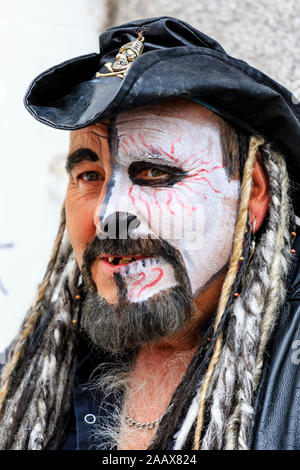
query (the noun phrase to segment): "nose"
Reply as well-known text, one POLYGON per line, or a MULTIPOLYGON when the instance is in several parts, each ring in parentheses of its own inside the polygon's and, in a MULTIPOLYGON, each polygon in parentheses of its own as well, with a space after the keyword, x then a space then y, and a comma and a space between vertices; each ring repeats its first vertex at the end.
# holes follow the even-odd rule
POLYGON ((140 223, 139 219, 134 215, 130 213, 126 212, 120 212, 118 211, 110 215, 100 222, 100 227, 102 234, 111 239, 126 239, 133 235, 135 229, 139 227, 140 223))

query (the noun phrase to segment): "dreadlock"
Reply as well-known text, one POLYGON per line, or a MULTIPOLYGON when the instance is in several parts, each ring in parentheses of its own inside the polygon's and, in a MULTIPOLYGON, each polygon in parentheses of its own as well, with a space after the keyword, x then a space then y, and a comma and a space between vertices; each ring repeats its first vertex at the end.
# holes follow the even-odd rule
MULTIPOLYGON (((290 222, 292 211, 288 196, 288 178, 284 158, 260 138, 254 137, 250 139, 248 155, 244 158, 241 144, 238 151, 244 164, 240 208, 235 231, 233 250, 212 329, 208 330, 204 339, 173 396, 170 407, 162 420, 150 449, 164 449, 177 430, 175 449, 191 448, 200 449, 246 449, 253 416, 253 401, 260 378, 267 345, 285 297, 287 272, 290 264, 290 222), (248 208, 255 158, 259 147, 268 179, 271 199, 268 215, 260 234, 256 249, 251 257, 251 238, 248 208), (233 295, 239 290, 239 297, 233 295)), ((10 349, 8 361, 3 371, 0 392, 0 449, 40 449, 59 448, 64 438, 65 424, 70 413, 72 379, 76 362, 77 323, 80 303, 73 300, 80 295, 80 273, 65 231, 65 211, 63 206, 59 230, 45 276, 40 286, 35 303, 29 311, 10 349)))
POLYGON ((73 324, 76 320, 77 310, 73 308, 71 291, 75 291, 79 274, 77 265, 69 242, 65 236, 65 211, 63 206, 58 233, 54 245, 52 254, 43 280, 39 288, 36 300, 26 316, 15 340, 10 347, 9 359, 3 370, 0 394, 0 449, 31 449, 36 450, 54 446, 61 440, 61 436, 69 409, 69 397, 71 389, 71 381, 73 369, 73 349, 75 345, 75 338, 73 324), (52 303, 56 300, 54 308, 52 303))

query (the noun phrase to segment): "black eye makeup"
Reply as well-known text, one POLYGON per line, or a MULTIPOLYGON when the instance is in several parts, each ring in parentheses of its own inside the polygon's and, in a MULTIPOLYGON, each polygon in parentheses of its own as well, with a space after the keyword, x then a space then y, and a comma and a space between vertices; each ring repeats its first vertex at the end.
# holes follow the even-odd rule
POLYGON ((177 183, 183 180, 186 174, 185 171, 177 167, 166 165, 157 164, 145 161, 139 161, 131 163, 128 169, 128 173, 131 180, 134 184, 142 186, 161 187, 168 186, 172 186, 177 183))

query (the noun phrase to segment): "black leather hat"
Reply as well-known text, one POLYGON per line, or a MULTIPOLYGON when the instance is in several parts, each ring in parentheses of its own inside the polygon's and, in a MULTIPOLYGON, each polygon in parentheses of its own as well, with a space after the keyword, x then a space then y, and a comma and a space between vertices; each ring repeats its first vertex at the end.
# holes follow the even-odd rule
POLYGON ((275 143, 286 156, 289 172, 297 187, 300 182, 300 105, 288 90, 258 70, 252 67, 245 62, 229 56, 217 42, 181 20, 170 17, 159 17, 135 21, 111 28, 99 36, 100 52, 73 58, 53 67, 39 75, 30 85, 24 100, 26 109, 38 120, 55 128, 72 130, 81 128, 116 115, 123 111, 151 104, 173 97, 183 97, 200 103, 251 134, 260 134, 270 141, 275 143), (122 64, 126 72, 122 74, 122 64))

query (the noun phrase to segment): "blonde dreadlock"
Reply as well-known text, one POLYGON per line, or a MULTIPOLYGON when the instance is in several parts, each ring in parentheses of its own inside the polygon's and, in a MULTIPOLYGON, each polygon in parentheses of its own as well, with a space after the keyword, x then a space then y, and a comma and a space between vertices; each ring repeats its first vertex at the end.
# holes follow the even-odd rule
MULTIPOLYGON (((240 263, 243 248, 244 236, 247 221, 248 209, 252 183, 252 177, 254 165, 258 148, 264 141, 255 137, 250 140, 249 150, 249 154, 245 164, 244 175, 242 185, 242 193, 238 218, 233 245, 233 253, 231 258, 227 275, 224 281, 217 312, 214 328, 214 334, 219 324, 228 301, 240 263)), ((195 448, 199 448, 200 431, 203 425, 204 409, 206 396, 213 372, 220 356, 222 345, 222 334, 220 334, 216 343, 210 363, 202 385, 199 400, 199 407, 196 432, 195 435, 195 448)))

